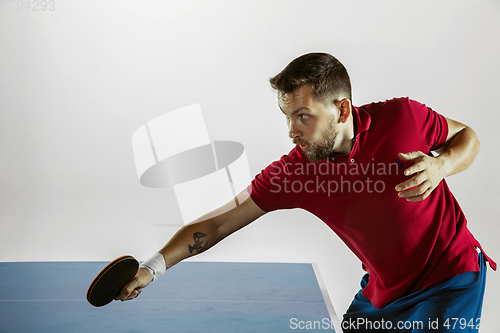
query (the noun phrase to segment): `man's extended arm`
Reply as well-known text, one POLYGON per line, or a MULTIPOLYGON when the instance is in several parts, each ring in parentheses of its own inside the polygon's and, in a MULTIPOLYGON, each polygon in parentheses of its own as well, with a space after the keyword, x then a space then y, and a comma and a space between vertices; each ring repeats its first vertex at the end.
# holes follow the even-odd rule
POLYGON ((429 156, 420 151, 405 153, 400 153, 399 157, 404 160, 412 160, 415 162, 412 166, 405 170, 405 176, 414 176, 406 181, 396 186, 396 190, 399 196, 413 202, 426 199, 435 188, 436 188, 443 178, 460 172, 466 170, 472 163, 479 151, 480 143, 474 131, 469 127, 456 121, 446 118, 448 126, 448 135, 444 144, 436 151, 439 155, 435 157, 429 156))
MULTIPOLYGON (((266 213, 258 207, 250 197, 249 193, 245 191, 236 196, 240 203, 236 208, 234 200, 219 208, 180 228, 177 232, 159 252, 163 255, 167 269, 173 266, 184 259, 200 253, 208 249, 232 233, 242 228, 266 213)), ((122 293, 116 298, 123 301, 132 299, 136 297, 141 288, 146 287, 152 280, 152 276, 145 268, 140 268, 133 280, 123 288, 122 293)))

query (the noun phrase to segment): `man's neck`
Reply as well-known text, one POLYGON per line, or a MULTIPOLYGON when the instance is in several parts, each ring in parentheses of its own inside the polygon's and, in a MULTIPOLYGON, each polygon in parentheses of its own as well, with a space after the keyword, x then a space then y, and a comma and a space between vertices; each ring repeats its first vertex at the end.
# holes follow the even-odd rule
POLYGON ((341 146, 338 152, 344 154, 349 155, 354 145, 354 144, 356 136, 355 130, 356 132, 356 122, 354 116, 354 115, 351 111, 351 114, 347 120, 345 129, 344 134, 342 138, 343 141, 341 146))

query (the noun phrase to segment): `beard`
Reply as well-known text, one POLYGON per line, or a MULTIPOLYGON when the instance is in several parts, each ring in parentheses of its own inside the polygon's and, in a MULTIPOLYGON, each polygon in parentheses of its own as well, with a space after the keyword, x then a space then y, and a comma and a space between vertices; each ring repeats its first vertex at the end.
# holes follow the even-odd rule
POLYGON ((321 139, 317 142, 311 142, 303 140, 297 137, 293 138, 293 143, 299 145, 308 146, 307 150, 303 151, 307 158, 313 162, 317 162, 321 160, 327 159, 334 151, 334 145, 339 131, 335 129, 335 125, 333 117, 330 118, 328 130, 323 134, 321 139))

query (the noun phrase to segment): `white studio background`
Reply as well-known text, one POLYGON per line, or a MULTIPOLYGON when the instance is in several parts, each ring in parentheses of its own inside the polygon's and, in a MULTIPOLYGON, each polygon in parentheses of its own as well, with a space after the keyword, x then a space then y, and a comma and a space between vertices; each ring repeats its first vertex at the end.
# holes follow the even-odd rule
MULTIPOLYGON (((151 189, 139 185, 130 144, 133 132, 146 122, 169 111, 199 102, 211 140, 232 140, 245 145, 252 176, 292 148, 284 118, 277 106, 276 97, 267 82, 294 58, 305 53, 319 51, 334 54, 348 68, 353 84, 353 100, 355 105, 406 95, 426 104, 442 114, 473 127, 483 144, 478 158, 466 172, 447 179, 468 218, 471 231, 493 258, 500 262, 499 221, 500 179, 497 175, 500 113, 498 107, 500 43, 500 1, 262 1, 112 1, 54 0, 45 11, 18 6, 20 1, 0 0, 0 261, 68 261, 109 260, 128 253, 143 261, 160 248, 182 224, 179 209, 172 189, 151 189)), ((339 317, 345 311, 359 287, 361 264, 323 223, 307 212, 295 210, 270 213, 227 239, 213 249, 193 259, 203 261, 317 262, 339 317)), ((483 332, 492 332, 500 326, 496 302, 500 295, 500 273, 489 271, 483 316, 483 332)))

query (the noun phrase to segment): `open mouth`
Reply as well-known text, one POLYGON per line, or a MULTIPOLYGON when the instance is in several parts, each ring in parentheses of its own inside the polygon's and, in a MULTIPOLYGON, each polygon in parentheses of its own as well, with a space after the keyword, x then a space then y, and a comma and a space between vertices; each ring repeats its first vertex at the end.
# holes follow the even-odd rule
POLYGON ((310 147, 307 145, 300 145, 300 148, 304 151, 308 149, 310 147))

